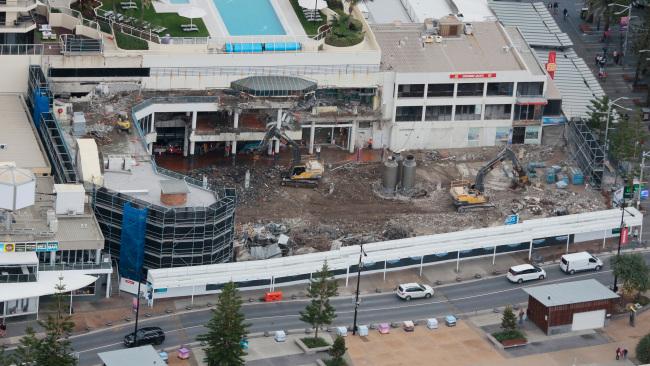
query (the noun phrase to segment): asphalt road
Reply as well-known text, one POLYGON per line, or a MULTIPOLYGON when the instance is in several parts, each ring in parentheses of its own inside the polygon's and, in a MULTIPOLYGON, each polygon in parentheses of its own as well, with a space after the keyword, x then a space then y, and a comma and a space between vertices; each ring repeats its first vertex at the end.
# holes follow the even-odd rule
MULTIPOLYGON (((546 284, 593 278, 608 286, 612 285, 613 277, 608 264, 609 260, 605 260, 606 267, 601 272, 587 272, 569 276, 560 271, 557 265, 546 267, 547 277, 544 281, 531 282, 520 285, 510 283, 503 277, 485 279, 437 288, 433 298, 425 300, 413 300, 409 302, 401 300, 391 293, 363 296, 359 310, 359 324, 399 321, 413 319, 424 319, 430 317, 439 317, 450 314, 464 314, 527 301, 527 295, 521 288, 546 284)), ((299 311, 303 310, 307 300, 274 303, 260 303, 244 304, 243 310, 250 325, 249 332, 259 332, 283 329, 302 329, 309 326, 299 320, 299 311)), ((140 321, 141 326, 158 326, 166 331, 166 339, 162 347, 167 347, 194 342, 197 335, 205 332, 204 326, 210 318, 211 313, 206 308, 187 313, 179 314, 153 319, 144 319, 140 321)), ((123 348, 122 341, 124 335, 132 330, 133 324, 127 324, 123 327, 114 328, 85 335, 79 335, 71 337, 75 351, 79 354, 80 366, 101 364, 96 353, 123 348)), ((335 325, 352 325, 354 308, 352 298, 338 298, 331 301, 338 311, 335 325)), ((645 253, 646 262, 650 262, 650 253, 645 253)))

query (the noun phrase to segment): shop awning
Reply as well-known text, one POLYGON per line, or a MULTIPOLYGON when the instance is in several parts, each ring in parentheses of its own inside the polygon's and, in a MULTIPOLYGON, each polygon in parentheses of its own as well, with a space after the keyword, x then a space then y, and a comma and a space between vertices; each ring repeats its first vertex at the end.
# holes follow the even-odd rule
POLYGON ((93 276, 76 273, 72 271, 40 271, 37 282, 4 283, 0 283, 0 302, 20 299, 24 298, 37 297, 53 294, 57 292, 55 287, 60 283, 65 286, 64 292, 67 292, 80 289, 95 282, 97 278, 93 276))

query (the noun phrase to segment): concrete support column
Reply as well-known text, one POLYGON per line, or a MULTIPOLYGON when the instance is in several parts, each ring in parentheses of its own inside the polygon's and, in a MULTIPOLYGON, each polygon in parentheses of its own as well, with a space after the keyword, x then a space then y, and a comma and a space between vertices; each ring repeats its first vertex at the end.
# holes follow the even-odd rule
POLYGON ((571 235, 567 234, 566 247, 566 252, 568 255, 569 251, 569 246, 570 236, 571 235))
POLYGON ((345 287, 349 286, 348 285, 349 277, 349 265, 346 266, 346 270, 345 287))
POLYGON ((150 129, 149 132, 152 133, 155 131, 155 113, 154 111, 151 115, 150 125, 150 129))
POLYGON ((311 156, 314 152, 315 132, 315 121, 311 121, 310 132, 309 149, 309 153, 311 156))
POLYGON ((383 279, 384 283, 386 279, 387 265, 387 260, 385 260, 384 263, 383 279))
POLYGON ((457 251, 457 256, 456 271, 458 274, 459 270, 460 256, 460 250, 457 251))
POLYGON ((531 238, 529 249, 528 258, 529 262, 532 256, 533 240, 531 238))
MULTIPOLYGON (((237 108, 234 112, 233 121, 233 127, 234 129, 238 129, 239 119, 239 111, 237 108)), ((236 139, 237 135, 235 131, 235 138, 231 143, 231 152, 234 156, 237 152, 237 141, 236 139)))
POLYGON ((111 274, 107 274, 107 278, 106 289, 105 297, 108 298, 110 297, 111 279, 111 274))
MULTIPOLYGON (((189 153, 190 155, 194 155, 195 151, 195 142, 193 141, 189 141, 190 136, 191 136, 195 133, 197 122, 197 118, 198 112, 193 110, 192 114, 191 125, 191 130, 188 135, 187 137, 189 144, 189 153)), ((187 152, 184 152, 185 156, 187 156, 187 152)))
POLYGON ((349 151, 350 153, 354 153, 357 130, 358 123, 357 121, 353 121, 352 126, 350 129, 349 140, 349 151))
POLYGON ((102 261, 101 254, 101 249, 96 249, 96 252, 95 257, 96 255, 95 264, 97 265, 101 264, 101 259, 102 261))
POLYGON ((193 132, 196 128, 197 122, 197 117, 198 113, 197 111, 193 111, 192 113, 191 128, 193 132))
POLYGON ((423 264, 423 260, 424 256, 421 256, 420 267, 419 275, 420 277, 422 276, 423 264))
POLYGON ((55 265, 56 256, 56 252, 50 252, 50 265, 55 265))
POLYGON ((492 262, 493 267, 495 264, 496 252, 497 248, 495 245, 494 248, 492 262))
MULTIPOLYGON (((282 109, 278 109, 277 116, 277 126, 278 130, 281 130, 282 118, 282 109)), ((278 154, 280 150, 280 140, 276 140, 275 143, 275 153, 278 154)))
POLYGON ((606 245, 606 240, 608 233, 607 229, 605 232, 604 230, 603 243, 603 249, 605 249, 606 245))
POLYGON ((183 150, 183 156, 186 157, 188 156, 189 144, 189 128, 186 124, 185 128, 185 132, 183 150))

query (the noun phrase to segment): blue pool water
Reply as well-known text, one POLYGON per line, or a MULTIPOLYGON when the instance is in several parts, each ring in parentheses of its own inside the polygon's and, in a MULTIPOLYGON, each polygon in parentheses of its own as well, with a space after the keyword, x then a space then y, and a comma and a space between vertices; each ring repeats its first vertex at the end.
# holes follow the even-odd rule
POLYGON ((272 5, 269 0, 212 0, 216 7, 228 30, 229 34, 234 36, 247 35, 285 35, 286 33, 272 5))
POLYGON ((168 1, 172 4, 180 5, 184 4, 188 4, 191 2, 188 0, 170 0, 168 1))

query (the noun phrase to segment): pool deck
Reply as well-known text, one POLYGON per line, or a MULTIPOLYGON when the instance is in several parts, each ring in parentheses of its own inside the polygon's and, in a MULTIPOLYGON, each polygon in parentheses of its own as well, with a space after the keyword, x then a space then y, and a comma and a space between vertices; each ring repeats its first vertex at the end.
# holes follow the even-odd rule
MULTIPOLYGON (((190 6, 198 7, 204 9, 207 13, 203 20, 212 38, 226 38, 231 37, 228 32, 226 27, 212 0, 189 0, 189 4, 172 4, 164 0, 152 2, 157 13, 176 13, 182 8, 190 6)), ((289 1, 277 0, 269 0, 271 3, 286 33, 286 36, 270 36, 266 35, 236 36, 235 37, 249 38, 262 37, 281 37, 304 36, 305 32, 289 1)), ((192 32, 188 32, 186 37, 193 37, 192 32)), ((190 21, 188 18, 188 25, 190 21)))

